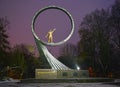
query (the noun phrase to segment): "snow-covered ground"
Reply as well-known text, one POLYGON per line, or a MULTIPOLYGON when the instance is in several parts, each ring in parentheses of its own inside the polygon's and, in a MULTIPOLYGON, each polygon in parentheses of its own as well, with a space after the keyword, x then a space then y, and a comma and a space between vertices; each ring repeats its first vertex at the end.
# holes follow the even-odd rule
POLYGON ((22 84, 24 83, 15 83, 11 82, 13 83, 9 82, 7 83, 2 83, 1 82, 0 87, 120 87, 120 86, 107 84, 97 83, 30 83, 24 84, 26 83, 22 84))
MULTIPOLYGON (((21 81, 19 80, 17 80, 10 78, 7 79, 3 81, 0 81, 0 84, 3 83, 7 83, 14 82, 12 83, 19 82, 21 81)), ((1 87, 2 86, 0 86, 0 87, 1 87)))
POLYGON ((102 83, 23 83, 9 82, 10 81, 6 82, 0 82, 0 87, 120 87, 120 80, 116 80, 115 82, 119 82, 119 85, 116 84, 112 85, 114 84, 102 83))

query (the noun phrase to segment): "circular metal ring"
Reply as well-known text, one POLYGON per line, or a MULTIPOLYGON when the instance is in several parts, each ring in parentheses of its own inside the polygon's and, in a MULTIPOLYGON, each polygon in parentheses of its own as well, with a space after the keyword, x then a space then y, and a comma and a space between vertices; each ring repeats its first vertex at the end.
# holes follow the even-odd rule
POLYGON ((45 7, 41 9, 37 12, 35 14, 32 21, 32 27, 31 25, 32 29, 32 32, 34 36, 37 40, 40 40, 38 41, 44 45, 53 46, 57 46, 62 44, 68 41, 72 35, 74 31, 74 21, 70 13, 65 9, 60 7, 54 6, 48 6, 46 7, 45 7), (34 28, 35 24, 35 21, 40 13, 41 13, 46 10, 48 10, 49 9, 55 9, 63 11, 65 13, 66 13, 70 20, 71 24, 71 31, 69 35, 67 36, 68 37, 63 40, 59 42, 53 43, 48 43, 43 41, 39 38, 35 32, 35 28, 34 30, 35 26, 34 28))

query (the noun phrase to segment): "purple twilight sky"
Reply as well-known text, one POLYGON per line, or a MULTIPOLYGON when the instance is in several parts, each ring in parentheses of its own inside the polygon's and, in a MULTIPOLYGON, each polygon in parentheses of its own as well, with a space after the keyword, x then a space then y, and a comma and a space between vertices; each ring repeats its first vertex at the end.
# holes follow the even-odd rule
MULTIPOLYGON (((106 9, 111 6, 114 2, 116 0, 0 0, 0 17, 5 17, 5 15, 10 22, 10 28, 8 31, 9 37, 10 35, 9 39, 11 46, 18 44, 24 43, 25 44, 35 45, 35 43, 31 30, 31 25, 32 19, 35 13, 36 12, 43 7, 53 5, 65 8, 66 10, 70 12, 73 17, 75 24, 75 31, 73 35, 69 41, 66 43, 72 43, 76 45, 79 40, 80 40, 78 32, 80 24, 83 19, 83 18, 85 15, 90 13, 96 9, 100 9, 102 8, 106 9)), ((38 36, 42 38, 43 40, 45 39, 44 37, 48 30, 53 29, 51 28, 56 28, 56 30, 54 33, 54 37, 56 42, 61 40, 65 38, 69 33, 70 26, 69 21, 67 17, 63 12, 55 10, 48 10, 44 12, 38 17, 36 24, 36 29, 38 36)), ((57 47, 56 49, 51 48, 55 55, 58 55, 58 51, 56 51, 57 47)))

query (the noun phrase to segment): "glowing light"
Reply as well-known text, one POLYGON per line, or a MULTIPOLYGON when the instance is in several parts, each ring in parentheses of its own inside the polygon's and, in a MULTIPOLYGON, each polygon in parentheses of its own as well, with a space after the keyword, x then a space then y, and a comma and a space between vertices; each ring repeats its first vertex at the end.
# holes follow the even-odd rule
POLYGON ((80 70, 80 68, 76 63, 76 69, 79 70, 80 70))

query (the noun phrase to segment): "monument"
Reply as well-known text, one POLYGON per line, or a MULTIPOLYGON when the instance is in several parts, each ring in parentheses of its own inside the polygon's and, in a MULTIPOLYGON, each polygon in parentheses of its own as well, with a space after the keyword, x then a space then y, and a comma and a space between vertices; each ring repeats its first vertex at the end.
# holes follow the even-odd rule
POLYGON ((74 31, 74 21, 70 13, 65 9, 60 7, 54 6, 49 6, 45 7, 41 9, 37 12, 35 14, 32 21, 32 31, 37 47, 41 58, 49 64, 51 68, 49 69, 36 69, 35 72, 35 78, 38 79, 46 79, 61 78, 73 78, 86 77, 90 76, 88 75, 88 71, 78 70, 71 69, 56 59, 49 51, 46 46, 57 46, 63 44, 68 41, 71 37, 74 31), (35 31, 35 22, 38 16, 44 11, 48 10, 50 9, 54 9, 59 10, 63 12, 67 15, 70 20, 71 24, 71 31, 69 35, 63 40, 59 42, 55 43, 54 44, 52 35, 53 33, 56 29, 54 29, 50 30, 46 36, 47 39, 48 37, 48 42, 43 41, 42 39, 38 37, 35 31))
POLYGON ((53 34, 56 29, 52 29, 54 30, 50 30, 45 37, 48 38, 48 43, 52 43, 53 41, 53 34))

